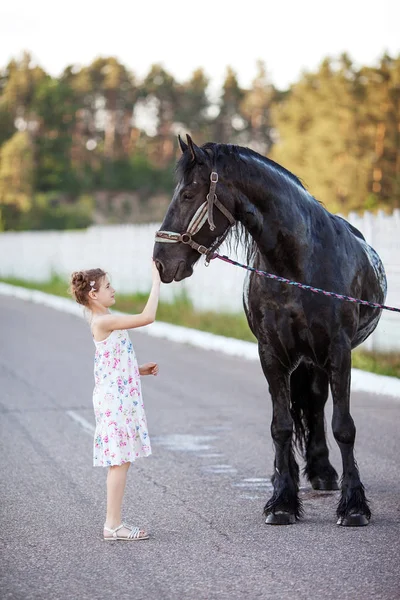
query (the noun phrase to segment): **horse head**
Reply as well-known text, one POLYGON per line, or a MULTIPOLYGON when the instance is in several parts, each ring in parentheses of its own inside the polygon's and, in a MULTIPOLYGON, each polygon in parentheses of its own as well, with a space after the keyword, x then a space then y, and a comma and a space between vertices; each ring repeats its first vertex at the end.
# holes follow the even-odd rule
POLYGON ((234 208, 233 197, 217 170, 216 157, 213 144, 207 144, 200 149, 187 134, 187 144, 178 136, 182 155, 176 167, 177 182, 173 196, 160 230, 156 234, 153 257, 160 272, 161 280, 165 283, 182 280, 192 275, 194 265, 203 253, 209 261, 215 250, 222 242, 235 220, 232 215, 234 208))

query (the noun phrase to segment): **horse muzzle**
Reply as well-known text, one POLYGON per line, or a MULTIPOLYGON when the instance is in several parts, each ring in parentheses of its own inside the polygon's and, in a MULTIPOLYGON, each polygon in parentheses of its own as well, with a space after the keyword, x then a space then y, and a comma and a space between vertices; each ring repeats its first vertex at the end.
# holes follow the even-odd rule
POLYGON ((162 260, 156 258, 155 262, 157 267, 160 274, 161 281, 164 283, 170 283, 173 281, 180 281, 191 276, 193 272, 193 268, 189 265, 184 260, 172 261, 168 261, 168 266, 166 266, 162 260))

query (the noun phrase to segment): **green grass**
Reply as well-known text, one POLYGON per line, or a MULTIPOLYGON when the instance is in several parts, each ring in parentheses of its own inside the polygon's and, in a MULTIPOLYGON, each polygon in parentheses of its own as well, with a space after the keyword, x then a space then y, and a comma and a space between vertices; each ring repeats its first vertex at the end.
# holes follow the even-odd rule
POLYGON ((386 375, 394 377, 400 378, 400 353, 378 353, 355 350, 352 355, 352 367, 382 375, 386 375))
MULTIPOLYGON (((244 314, 219 313, 211 311, 195 311, 189 299, 183 296, 170 303, 160 302, 157 314, 157 320, 192 328, 224 336, 252 342, 256 341, 248 326, 244 314)), ((400 378, 400 353, 376 353, 357 350, 352 353, 352 364, 355 368, 379 374, 400 378)), ((0 281, 14 285, 37 290, 69 298, 68 285, 63 279, 54 276, 49 282, 29 282, 17 279, 1 279, 0 281)), ((148 296, 147 294, 116 294, 116 309, 122 312, 128 312, 134 314, 141 312, 145 306, 148 296)))

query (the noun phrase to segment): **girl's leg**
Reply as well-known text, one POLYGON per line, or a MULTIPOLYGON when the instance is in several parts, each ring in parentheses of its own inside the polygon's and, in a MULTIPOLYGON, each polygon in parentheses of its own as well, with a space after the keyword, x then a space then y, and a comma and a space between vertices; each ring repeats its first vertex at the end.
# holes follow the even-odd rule
POLYGON ((122 523, 121 510, 127 475, 128 470, 130 466, 130 463, 126 463, 122 465, 109 467, 107 478, 107 512, 105 526, 111 529, 118 527, 122 523))
MULTIPOLYGON (((107 478, 107 511, 106 520, 104 526, 110 529, 114 529, 119 526, 122 522, 121 510, 127 475, 130 463, 126 463, 119 466, 113 466, 109 467, 107 478)), ((129 534, 130 530, 126 528, 122 528, 119 532, 119 536, 125 536, 129 534)), ((146 535, 145 531, 141 529, 140 532, 140 536, 146 535)), ((104 535, 109 536, 108 532, 104 531, 104 535)))

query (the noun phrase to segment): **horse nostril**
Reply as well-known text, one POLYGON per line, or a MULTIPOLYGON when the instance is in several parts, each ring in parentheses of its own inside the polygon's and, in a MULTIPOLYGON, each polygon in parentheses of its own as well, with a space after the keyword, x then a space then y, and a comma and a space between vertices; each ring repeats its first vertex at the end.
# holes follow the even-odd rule
POLYGON ((160 274, 162 273, 162 265, 160 261, 156 259, 155 262, 155 264, 160 274))

